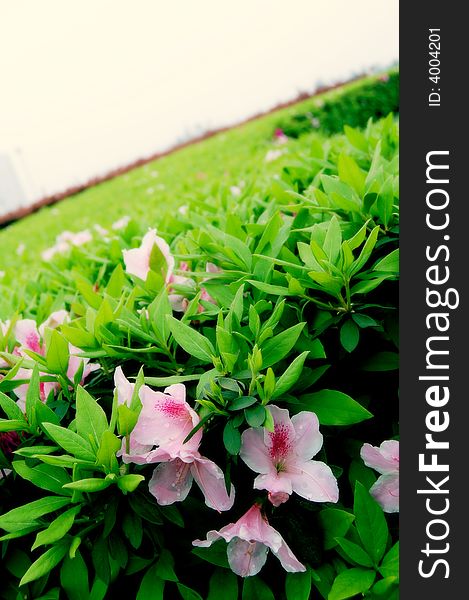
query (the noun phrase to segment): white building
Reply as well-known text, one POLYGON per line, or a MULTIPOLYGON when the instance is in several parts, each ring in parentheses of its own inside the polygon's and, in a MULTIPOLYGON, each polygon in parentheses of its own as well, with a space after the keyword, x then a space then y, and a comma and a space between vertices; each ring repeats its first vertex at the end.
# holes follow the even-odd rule
POLYGON ((0 219, 7 214, 18 210, 29 203, 27 199, 25 191, 20 181, 19 175, 10 157, 5 154, 0 154, 0 219))

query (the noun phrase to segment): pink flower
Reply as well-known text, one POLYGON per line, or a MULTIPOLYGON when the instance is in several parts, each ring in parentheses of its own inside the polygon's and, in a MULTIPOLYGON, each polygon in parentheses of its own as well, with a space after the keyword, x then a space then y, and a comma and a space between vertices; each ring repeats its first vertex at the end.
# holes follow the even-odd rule
POLYGON ((123 373, 122 369, 119 365, 114 372, 114 379, 115 389, 117 392, 117 401, 118 405, 126 404, 129 408, 130 405, 135 386, 135 384, 129 382, 123 373))
POLYGON ((126 227, 130 220, 130 216, 123 216, 123 217, 119 219, 112 224, 112 229, 117 230, 118 230, 122 229, 126 227))
MULTIPOLYGON (((14 349, 14 353, 20 356, 29 357, 26 350, 32 351, 45 357, 47 351, 43 337, 45 332, 45 327, 55 328, 64 322, 68 319, 68 313, 64 309, 53 313, 38 328, 34 320, 30 319, 22 319, 17 322, 15 328, 15 336, 20 345, 14 349)), ((72 382, 83 362, 83 371, 81 384, 91 372, 100 368, 98 364, 90 364, 88 358, 81 358, 76 355, 82 351, 69 343, 69 361, 67 369, 67 376, 72 382)), ((54 392, 59 389, 59 385, 56 381, 40 383, 40 396, 42 401, 45 402, 52 391, 54 392)), ((17 387, 13 390, 18 399, 17 403, 23 411, 25 407, 26 396, 29 384, 25 383, 17 387)), ((32 374, 32 369, 20 368, 17 372, 13 379, 17 380, 30 379, 32 374)), ((50 375, 44 372, 39 372, 42 377, 50 375)))
POLYGON ((156 229, 150 229, 143 238, 140 247, 129 250, 123 250, 123 257, 127 273, 134 275, 145 281, 150 270, 150 260, 153 247, 157 246, 161 252, 166 262, 166 267, 164 275, 166 283, 170 281, 174 266, 174 259, 170 251, 169 246, 165 240, 156 234, 156 229))
POLYGON ((255 576, 263 567, 267 559, 269 548, 280 561, 284 569, 289 572, 302 572, 306 570, 305 566, 300 563, 277 530, 272 527, 262 513, 259 505, 255 504, 235 523, 231 523, 218 531, 212 530, 208 532, 206 540, 193 540, 193 546, 208 547, 222 537, 228 544, 227 550, 228 562, 233 572, 242 577, 255 576))
POLYGON ((229 510, 234 502, 234 490, 232 486, 229 496, 226 490, 223 472, 215 463, 201 455, 198 451, 203 432, 201 427, 186 443, 184 440, 201 419, 185 400, 186 393, 184 384, 175 384, 165 389, 164 393, 155 392, 145 385, 140 388, 139 395, 143 406, 136 425, 130 436, 130 453, 122 452, 124 462, 134 462, 139 464, 161 462, 155 469, 148 488, 161 506, 184 500, 187 496, 194 480, 203 492, 207 506, 220 511, 229 510))
POLYGON ((323 435, 319 432, 318 418, 313 412, 303 411, 290 418, 288 410, 269 406, 274 422, 274 431, 270 432, 263 428, 250 428, 243 432, 240 455, 244 462, 254 471, 260 474, 254 481, 254 489, 268 489, 270 499, 274 505, 278 505, 294 492, 310 501, 321 502, 338 502, 338 486, 330 468, 323 462, 311 460, 323 446, 323 435))
POLYGON ((380 476, 370 489, 370 493, 382 508, 384 512, 392 513, 399 512, 399 442, 394 440, 382 441, 380 446, 376 447, 366 443, 362 446, 360 454, 365 465, 379 472, 380 476))
POLYGON ((284 144, 288 142, 288 138, 285 134, 281 128, 277 128, 274 133, 274 137, 276 142, 279 144, 284 144))

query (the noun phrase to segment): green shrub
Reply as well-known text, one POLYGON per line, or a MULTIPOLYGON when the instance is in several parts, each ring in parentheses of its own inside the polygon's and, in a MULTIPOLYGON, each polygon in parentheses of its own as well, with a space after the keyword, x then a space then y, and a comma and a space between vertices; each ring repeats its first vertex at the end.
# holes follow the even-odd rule
POLYGON ((342 131, 345 125, 361 128, 365 127, 370 118, 375 120, 384 117, 390 113, 399 113, 399 72, 393 71, 390 73, 342 91, 338 92, 337 96, 326 100, 312 98, 307 105, 303 104, 300 112, 284 117, 277 122, 277 127, 283 131, 286 136, 296 138, 312 131, 318 130, 327 134, 334 134, 342 131))

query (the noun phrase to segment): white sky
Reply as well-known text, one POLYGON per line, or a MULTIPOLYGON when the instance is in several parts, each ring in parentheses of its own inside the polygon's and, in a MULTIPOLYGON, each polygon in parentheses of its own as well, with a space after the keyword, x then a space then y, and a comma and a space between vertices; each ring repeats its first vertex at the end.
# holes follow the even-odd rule
POLYGON ((0 0, 0 152, 10 154, 30 198, 52 193, 174 144, 183 135, 234 122, 292 97, 300 90, 313 90, 319 82, 333 82, 374 66, 386 66, 398 58, 398 0, 133 0, 0 0))

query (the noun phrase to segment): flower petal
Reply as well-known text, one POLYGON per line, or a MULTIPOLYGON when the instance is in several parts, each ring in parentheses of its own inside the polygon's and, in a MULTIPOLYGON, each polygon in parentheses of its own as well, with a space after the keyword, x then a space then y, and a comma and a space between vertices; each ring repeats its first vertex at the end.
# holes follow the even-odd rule
POLYGON ((277 473, 276 471, 272 473, 258 475, 254 481, 254 489, 267 490, 272 493, 284 493, 290 495, 293 491, 292 482, 290 473, 284 472, 277 473))
POLYGON ((124 375, 121 366, 117 366, 114 372, 114 384, 117 391, 117 401, 119 405, 124 404, 130 407, 130 403, 134 390, 135 384, 130 383, 124 375))
POLYGON ((381 475, 371 488, 370 493, 382 508, 384 512, 391 513, 399 512, 399 473, 391 473, 387 474, 381 475))
POLYGON ((316 414, 308 411, 303 411, 293 416, 291 420, 295 429, 296 435, 294 446, 295 453, 304 460, 308 460, 314 457, 322 447, 323 443, 323 437, 319 430, 319 422, 316 414))
POLYGON ((273 551, 273 552, 281 562, 283 568, 288 572, 302 572, 306 571, 306 567, 301 563, 300 563, 284 540, 282 538, 282 543, 278 551, 273 551))
POLYGON ((329 466, 322 462, 310 460, 311 461, 299 461, 288 465, 288 473, 291 480, 293 491, 302 497, 308 500, 318 502, 338 502, 338 484, 329 466))
POLYGON ((399 469, 399 442, 394 440, 389 440, 382 443, 379 448, 366 443, 361 447, 360 455, 366 466, 370 467, 382 474, 393 472, 399 469))
POLYGON ((220 512, 228 510, 233 506, 235 493, 232 484, 229 497, 226 488, 223 471, 212 461, 201 456, 193 462, 191 466, 191 472, 194 478, 204 495, 206 505, 220 512))
POLYGON ((239 576, 244 577, 253 576, 260 572, 267 559, 268 549, 265 545, 259 542, 250 542, 236 537, 228 543, 227 552, 228 561, 232 571, 239 576))
POLYGON ((243 432, 241 447, 239 455, 249 468, 258 473, 266 474, 275 472, 275 468, 269 450, 264 441, 264 437, 263 428, 249 428, 243 432))
POLYGON ((27 349, 31 350, 42 355, 43 351, 41 347, 40 338, 35 321, 31 319, 23 319, 18 321, 17 322, 15 328, 15 336, 20 345, 27 349))
POLYGON ((191 488, 193 479, 190 470, 190 464, 185 463, 178 459, 168 462, 159 464, 155 469, 149 484, 149 491, 156 499, 159 505, 168 505, 178 501, 183 501, 187 496, 191 488))

